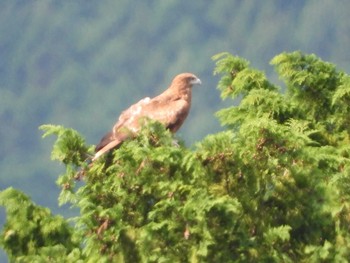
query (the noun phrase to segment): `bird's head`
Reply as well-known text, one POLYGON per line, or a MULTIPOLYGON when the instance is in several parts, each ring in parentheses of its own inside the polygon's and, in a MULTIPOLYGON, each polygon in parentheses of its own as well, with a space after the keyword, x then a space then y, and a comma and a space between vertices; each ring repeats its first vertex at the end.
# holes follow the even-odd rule
POLYGON ((166 92, 167 93, 172 93, 177 94, 185 98, 191 98, 191 92, 192 88, 194 85, 198 85, 202 83, 200 79, 195 75, 191 73, 181 73, 174 78, 169 88, 166 92))
POLYGON ((201 81, 198 77, 191 73, 181 73, 174 78, 172 82, 172 87, 173 85, 177 86, 181 86, 190 87, 190 88, 195 85, 200 85, 201 83, 201 81))

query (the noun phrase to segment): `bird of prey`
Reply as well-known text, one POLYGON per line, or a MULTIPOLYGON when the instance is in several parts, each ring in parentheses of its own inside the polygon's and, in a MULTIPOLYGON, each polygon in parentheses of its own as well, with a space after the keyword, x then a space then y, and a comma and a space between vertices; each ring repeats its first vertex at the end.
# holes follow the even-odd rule
POLYGON ((195 85, 201 84, 201 80, 192 73, 183 73, 176 76, 173 80, 168 89, 159 95, 153 98, 146 97, 122 112, 118 120, 110 132, 105 135, 95 149, 95 154, 92 160, 93 161, 112 149, 118 147, 123 141, 136 135, 141 128, 144 120, 146 118, 158 121, 164 125, 169 130, 174 133, 179 129, 188 115, 191 106, 192 86, 195 85))

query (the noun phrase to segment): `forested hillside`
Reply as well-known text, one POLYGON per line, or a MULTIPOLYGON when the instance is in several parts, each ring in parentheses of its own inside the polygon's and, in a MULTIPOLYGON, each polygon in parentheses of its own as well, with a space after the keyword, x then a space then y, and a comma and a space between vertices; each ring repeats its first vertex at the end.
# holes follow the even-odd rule
POLYGON ((45 123, 52 123, 74 128, 84 135, 88 143, 93 144, 109 129, 122 109, 143 97, 155 95, 166 88, 173 76, 180 72, 191 71, 201 78, 203 85, 194 91, 193 107, 188 120, 177 136, 189 145, 208 134, 222 129, 213 114, 223 106, 216 88, 218 78, 212 75, 214 66, 211 56, 222 51, 227 51, 250 60, 253 66, 265 71, 272 80, 277 81, 272 72, 272 67, 266 66, 273 56, 283 51, 300 50, 307 53, 314 53, 323 59, 337 64, 338 68, 350 72, 350 22, 348 18, 350 2, 344 0, 299 2, 271 1, 167 1, 1 1, 0 6, 0 123, 1 146, 0 151, 0 189, 12 186, 21 189, 33 198, 35 202, 58 211, 56 201, 58 190, 53 182, 63 168, 50 162, 51 140, 42 141, 38 126, 45 123))

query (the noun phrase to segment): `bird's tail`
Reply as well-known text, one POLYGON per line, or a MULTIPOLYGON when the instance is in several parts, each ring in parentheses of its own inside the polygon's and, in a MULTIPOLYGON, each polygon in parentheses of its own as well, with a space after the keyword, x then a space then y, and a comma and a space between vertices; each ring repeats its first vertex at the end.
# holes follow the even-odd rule
POLYGON ((88 155, 85 161, 85 165, 75 174, 75 179, 77 180, 81 180, 86 175, 86 171, 92 166, 94 161, 95 161, 104 154, 108 152, 112 149, 115 148, 122 143, 122 140, 113 140, 106 145, 95 153, 92 157, 92 155, 88 155))
POLYGON ((120 140, 114 140, 110 142, 101 149, 95 153, 94 157, 91 160, 91 162, 93 162, 97 159, 102 155, 114 148, 118 146, 122 141, 120 140))

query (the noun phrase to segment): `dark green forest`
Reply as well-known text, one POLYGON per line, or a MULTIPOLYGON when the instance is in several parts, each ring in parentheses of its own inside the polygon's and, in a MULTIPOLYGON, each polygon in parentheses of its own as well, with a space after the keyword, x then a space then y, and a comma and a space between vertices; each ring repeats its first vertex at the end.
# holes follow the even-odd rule
MULTIPOLYGON (((350 23, 348 19, 350 4, 346 1, 310 1, 297 3, 282 1, 223 1, 218 2, 196 1, 191 2, 179 1, 89 1, 3 1, 0 5, 0 49, 1 53, 0 72, 0 132, 1 139, 0 158, 1 171, 0 190, 12 186, 25 192, 38 204, 49 207, 54 213, 59 212, 69 216, 73 213, 65 207, 59 208, 57 204, 58 188, 55 183, 58 174, 63 173, 63 167, 49 160, 53 140, 42 140, 38 127, 47 122, 79 130, 89 144, 96 144, 104 133, 109 130, 120 112, 127 106, 143 97, 157 94, 166 88, 173 76, 180 72, 191 71, 201 78, 203 85, 194 91, 193 107, 187 121, 177 135, 189 147, 209 134, 223 130, 214 114, 225 106, 216 87, 220 77, 212 75, 215 64, 210 57, 224 50, 248 59, 254 67, 264 71, 273 82, 280 83, 269 62, 275 55, 285 51, 301 50, 306 53, 313 53, 325 60, 336 64, 339 69, 349 72, 350 23)), ((4 217, 2 212, 1 223, 4 217)))

